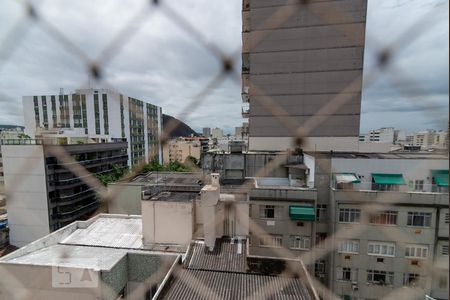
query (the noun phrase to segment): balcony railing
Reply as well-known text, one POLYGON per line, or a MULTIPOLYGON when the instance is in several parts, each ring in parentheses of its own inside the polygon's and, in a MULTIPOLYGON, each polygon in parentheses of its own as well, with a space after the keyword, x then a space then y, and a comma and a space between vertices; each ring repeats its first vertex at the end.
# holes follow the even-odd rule
POLYGON ((377 184, 370 182, 363 182, 359 183, 351 183, 339 184, 333 183, 332 187, 337 190, 346 191, 371 191, 394 192, 406 192, 429 193, 449 193, 448 187, 440 186, 436 184, 425 184, 417 186, 413 184, 400 185, 382 184, 377 184))

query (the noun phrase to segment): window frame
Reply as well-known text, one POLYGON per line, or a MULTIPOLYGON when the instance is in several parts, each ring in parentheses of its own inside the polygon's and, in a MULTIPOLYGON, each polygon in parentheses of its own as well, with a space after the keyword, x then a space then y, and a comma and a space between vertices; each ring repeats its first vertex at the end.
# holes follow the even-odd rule
POLYGON ((268 234, 270 235, 263 235, 259 236, 258 241, 259 239, 259 247, 270 248, 282 248, 283 246, 283 236, 281 235, 274 235, 268 234))
POLYGON ((432 213, 428 212, 408 212, 407 215, 407 226, 410 227, 417 227, 430 228, 431 226, 432 217, 432 213), (421 225, 416 224, 415 218, 421 218, 422 220, 421 225))
POLYGON ((412 259, 427 259, 429 255, 429 250, 430 252, 428 245, 408 244, 405 247, 405 258, 412 259), (421 256, 417 255, 420 250, 421 256), (426 255, 424 257, 423 254, 425 251, 426 255), (411 255, 411 252, 413 252, 413 255, 411 255))
POLYGON ((394 272, 389 271, 371 270, 367 270, 367 283, 370 284, 385 286, 392 286, 394 282, 394 272), (386 277, 382 284, 380 280, 376 281, 374 277, 378 275, 380 275, 386 277), (387 279, 389 279, 389 282, 386 280, 387 279), (371 279, 369 278, 370 276, 371 278, 371 279))
POLYGON ((357 282, 358 280, 358 269, 354 269, 349 267, 337 267, 336 270, 336 280, 340 281, 351 282, 357 282))
POLYGON ((367 247, 367 255, 372 256, 391 257, 395 257, 396 251, 396 244, 391 242, 390 242, 369 241, 368 240, 367 247), (379 253, 375 252, 370 252, 371 245, 373 250, 375 250, 377 246, 379 250, 379 253), (389 250, 389 246, 393 248, 393 254, 388 254, 389 250), (387 247, 386 249, 386 253, 382 253, 382 251, 383 247, 387 247))
POLYGON ((311 237, 307 236, 295 235, 291 235, 290 238, 290 243, 289 248, 295 250, 310 250, 311 248, 311 237), (298 242, 298 247, 295 246, 296 242, 298 242))
POLYGON ((340 208, 339 211, 338 221, 339 223, 348 224, 359 224, 361 219, 361 209, 357 208, 340 208))
POLYGON ((338 247, 338 253, 353 254, 359 254, 360 248, 360 241, 358 240, 343 240, 339 242, 338 247), (347 246, 350 244, 351 244, 351 251, 350 249, 349 251, 347 246), (356 244, 357 251, 352 251, 354 248, 356 244), (340 247, 344 245, 347 247, 342 247, 340 247))
POLYGON ((381 211, 374 215, 370 216, 369 220, 369 224, 374 225, 395 226, 399 225, 398 224, 398 211, 392 210, 384 210, 386 211, 381 211), (393 220, 396 222, 389 222, 393 220), (381 222, 385 220, 385 223, 381 222))

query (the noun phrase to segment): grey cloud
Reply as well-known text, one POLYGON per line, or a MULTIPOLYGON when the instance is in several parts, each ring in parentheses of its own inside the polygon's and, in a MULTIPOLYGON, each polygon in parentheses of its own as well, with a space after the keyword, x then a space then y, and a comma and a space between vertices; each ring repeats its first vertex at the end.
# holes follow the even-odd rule
MULTIPOLYGON (((221 69, 220 61, 182 27, 156 8, 149 6, 147 0, 103 0, 100 5, 89 0, 69 1, 35 1, 38 13, 64 34, 72 42, 86 53, 90 59, 95 59, 114 38, 139 12, 149 11, 142 23, 136 23, 138 30, 126 39, 117 53, 102 69, 105 82, 90 81, 93 86, 103 86, 107 83, 130 96, 145 99, 162 106, 165 112, 175 116, 179 114, 184 106, 196 96, 221 69)), ((383 73, 380 79, 364 89, 361 128, 374 128, 394 123, 403 128, 423 128, 430 125, 441 126, 449 116, 445 114, 431 118, 420 112, 423 108, 412 105, 408 95, 399 92, 398 87, 411 90, 418 81, 432 104, 430 111, 443 110, 448 104, 448 13, 441 12, 434 26, 422 36, 400 47, 400 51, 396 53, 394 63, 406 73, 413 83, 399 84, 394 81, 396 74, 392 72, 383 73)), ((69 52, 45 32, 34 26, 7 63, 0 67, 0 92, 9 96, 7 101, 0 100, 0 123, 23 123, 21 113, 21 95, 59 92, 60 87, 70 90, 87 85, 88 81, 87 67, 83 61, 69 52)), ((203 42, 215 44, 226 54, 239 52, 241 44, 241 1, 165 0, 169 5, 204 36, 203 42)), ((397 1, 392 5, 392 0, 369 1, 365 63, 365 74, 369 73, 375 62, 376 51, 391 43, 435 5, 442 12, 449 2, 435 0, 397 1)), ((191 127, 198 129, 204 126, 231 128, 242 124, 241 111, 240 84, 228 79, 209 93, 205 101, 184 119, 191 127)), ((25 13, 14 1, 5 0, 0 6, 0 44, 14 22, 25 13)), ((240 70, 240 58, 235 69, 240 70)))

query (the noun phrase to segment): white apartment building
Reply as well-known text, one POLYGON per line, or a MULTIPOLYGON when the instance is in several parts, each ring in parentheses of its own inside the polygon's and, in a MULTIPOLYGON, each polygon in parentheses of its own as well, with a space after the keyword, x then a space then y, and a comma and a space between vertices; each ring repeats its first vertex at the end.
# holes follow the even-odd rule
POLYGON ((369 142, 384 143, 388 143, 392 144, 395 143, 396 132, 395 128, 391 127, 387 127, 369 131, 369 133, 360 135, 360 142, 369 142))
POLYGON ((223 137, 223 130, 219 128, 215 128, 213 129, 212 130, 212 135, 211 133, 212 138, 218 139, 223 137))
POLYGON ((409 136, 406 143, 413 146, 419 146, 423 150, 432 149, 430 148, 437 149, 444 149, 448 147, 448 131, 443 131, 426 130, 422 131, 416 132, 409 136))
POLYGON ((129 166, 133 166, 143 161, 147 162, 156 156, 162 162, 162 150, 159 138, 162 126, 162 111, 161 107, 124 95, 118 92, 106 89, 80 89, 68 94, 61 92, 53 95, 31 96, 24 96, 23 101, 25 125, 25 133, 32 138, 41 135, 49 134, 58 137, 69 137, 85 138, 90 142, 108 142, 126 139, 128 143, 129 166))

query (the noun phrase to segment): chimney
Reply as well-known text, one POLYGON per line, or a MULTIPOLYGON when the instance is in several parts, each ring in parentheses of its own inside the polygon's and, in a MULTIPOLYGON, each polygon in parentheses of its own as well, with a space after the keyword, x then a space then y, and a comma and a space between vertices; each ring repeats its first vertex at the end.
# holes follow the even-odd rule
POLYGON ((211 183, 213 184, 204 186, 201 191, 201 207, 204 220, 204 234, 205 244, 207 248, 211 251, 215 250, 214 249, 216 237, 216 207, 219 201, 220 194, 219 175, 220 174, 215 173, 211 174, 211 183))

